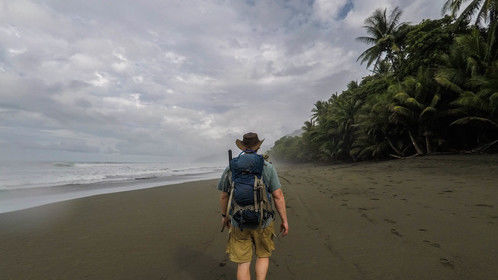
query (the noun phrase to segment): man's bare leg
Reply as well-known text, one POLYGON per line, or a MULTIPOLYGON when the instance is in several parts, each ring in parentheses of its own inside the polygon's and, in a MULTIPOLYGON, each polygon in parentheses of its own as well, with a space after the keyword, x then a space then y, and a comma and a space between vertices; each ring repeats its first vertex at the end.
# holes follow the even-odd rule
POLYGON ((259 280, 265 280, 266 278, 267 273, 269 265, 269 258, 267 257, 265 258, 257 258, 255 267, 256 275, 256 279, 259 280))
POLYGON ((238 264, 237 273, 237 280, 250 280, 250 262, 245 262, 247 263, 240 263, 238 264))

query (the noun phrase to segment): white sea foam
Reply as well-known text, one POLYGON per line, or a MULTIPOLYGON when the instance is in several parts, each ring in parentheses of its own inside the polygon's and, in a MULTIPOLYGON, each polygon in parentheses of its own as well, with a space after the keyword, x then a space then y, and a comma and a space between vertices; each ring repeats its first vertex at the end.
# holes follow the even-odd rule
POLYGON ((195 167, 173 168, 169 167, 167 163, 85 163, 63 162, 18 162, 14 163, 0 163, 0 190, 9 190, 26 188, 49 187, 74 184, 87 184, 103 182, 136 180, 143 179, 160 178, 178 175, 207 174, 219 172, 223 167, 218 166, 205 166, 195 167))
POLYGON ((7 163, 0 163, 0 213, 13 211, 65 200, 100 194, 146 188, 163 185, 206 179, 213 179, 219 177, 224 168, 223 166, 173 167, 165 163, 134 163, 70 162, 25 162, 7 163))

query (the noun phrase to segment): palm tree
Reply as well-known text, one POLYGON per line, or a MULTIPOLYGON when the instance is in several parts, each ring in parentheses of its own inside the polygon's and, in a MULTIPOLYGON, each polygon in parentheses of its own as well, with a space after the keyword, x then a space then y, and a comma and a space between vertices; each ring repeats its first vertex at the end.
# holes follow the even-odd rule
POLYGON ((361 109, 359 114, 355 141, 353 147, 352 152, 356 157, 361 159, 368 158, 379 158, 390 153, 389 148, 399 157, 404 156, 402 149, 398 144, 398 140, 393 143, 393 139, 399 134, 398 127, 394 126, 389 120, 391 113, 389 109, 392 99, 391 94, 385 92, 376 95, 372 95, 370 99, 361 109))
POLYGON ((326 112, 328 107, 328 103, 325 101, 318 101, 314 104, 314 108, 312 110, 311 124, 313 124, 313 122, 318 123, 320 123, 321 118, 322 119, 326 112))
MULTIPOLYGON (((498 18, 498 0, 469 0, 471 1, 468 5, 462 12, 458 18, 458 23, 468 20, 477 12, 477 15, 475 23, 476 25, 482 23, 482 21, 488 21, 491 23, 495 22, 498 18)), ((447 0, 443 6, 442 13, 450 12, 451 16, 456 16, 461 7, 463 3, 470 1, 468 0, 447 0)))
POLYGON ((431 137, 437 130, 435 126, 439 116, 446 112, 442 112, 439 107, 441 99, 441 95, 436 85, 433 81, 431 71, 420 69, 415 77, 408 76, 400 85, 391 86, 391 90, 395 92, 394 101, 391 107, 392 112, 391 121, 398 123, 405 127, 408 133, 410 139, 417 153, 422 154, 424 153, 418 144, 416 138, 421 135, 425 138, 426 150, 428 154, 432 152, 431 141, 431 137))
POLYGON ((485 38, 478 28, 473 28, 469 34, 457 37, 449 55, 442 58, 446 65, 441 67, 435 77, 435 80, 442 86, 447 88, 457 95, 452 104, 457 107, 454 111, 457 118, 451 125, 464 125, 474 123, 480 123, 494 127, 498 127, 497 122, 493 118, 496 112, 496 100, 498 100, 498 89, 496 85, 498 81, 498 59, 496 33, 498 25, 494 22, 487 33, 485 38))
POLYGON ((387 13, 387 9, 382 10, 378 9, 368 18, 365 20, 365 24, 363 27, 369 36, 358 37, 357 40, 373 46, 364 51, 357 59, 363 63, 367 62, 367 67, 369 67, 374 63, 374 67, 376 70, 378 64, 382 61, 385 54, 385 59, 389 61, 394 68, 397 61, 395 55, 401 51, 400 43, 401 31, 401 27, 406 24, 399 22, 402 12, 397 6, 390 14, 388 17, 387 13))
POLYGON ((305 132, 311 131, 313 128, 314 127, 313 122, 312 120, 309 121, 305 121, 304 126, 303 125, 301 129, 305 132))

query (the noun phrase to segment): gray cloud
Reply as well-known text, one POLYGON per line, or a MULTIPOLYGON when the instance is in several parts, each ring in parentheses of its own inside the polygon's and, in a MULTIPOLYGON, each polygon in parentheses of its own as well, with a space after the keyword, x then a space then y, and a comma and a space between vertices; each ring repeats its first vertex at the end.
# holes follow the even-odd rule
POLYGON ((308 117, 315 101, 328 98, 331 93, 342 90, 349 80, 358 80, 368 72, 355 61, 364 46, 353 39, 362 34, 361 23, 375 8, 399 6, 405 10, 404 19, 415 22, 423 18, 438 16, 443 1, 418 0, 338 1, 99 1, 28 0, 12 1, 2 0, 0 6, 0 157, 27 159, 81 159, 186 160, 224 154, 225 149, 233 146, 234 139, 247 131, 257 131, 265 140, 265 148, 270 147, 276 139, 299 128, 308 117), (352 7, 346 14, 345 5, 352 7))

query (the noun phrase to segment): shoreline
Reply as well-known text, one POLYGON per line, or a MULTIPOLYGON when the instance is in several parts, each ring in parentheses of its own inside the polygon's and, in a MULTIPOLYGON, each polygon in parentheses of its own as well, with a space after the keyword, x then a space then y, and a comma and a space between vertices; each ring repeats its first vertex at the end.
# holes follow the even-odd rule
MULTIPOLYGON (((363 164, 320 166, 277 166, 286 198, 290 229, 289 236, 276 239, 276 250, 270 261, 268 279, 491 279, 498 274, 498 155, 441 156, 363 164)), ((0 269, 7 279, 234 279, 236 265, 228 261, 224 251, 228 233, 220 233, 219 196, 215 179, 145 189, 86 197, 13 212, 0 214, 0 248, 3 258, 0 269)))
POLYGON ((117 182, 102 182, 83 184, 71 184, 47 187, 22 188, 9 190, 0 190, 0 214, 23 210, 50 204, 87 197, 99 195, 123 192, 175 185, 190 182, 211 180, 216 179, 218 175, 203 177, 204 174, 173 176, 166 179, 162 178, 156 181, 156 178, 143 179, 131 181, 117 182))

